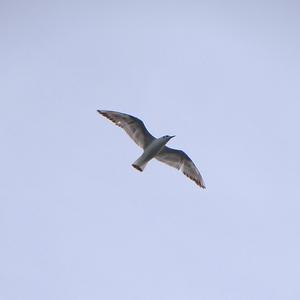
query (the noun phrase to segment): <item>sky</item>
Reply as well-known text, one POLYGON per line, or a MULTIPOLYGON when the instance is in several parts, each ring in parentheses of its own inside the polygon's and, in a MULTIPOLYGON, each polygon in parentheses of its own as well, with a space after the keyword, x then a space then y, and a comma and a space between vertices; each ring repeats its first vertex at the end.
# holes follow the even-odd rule
POLYGON ((0 298, 7 300, 54 300, 99 299, 148 300, 152 299, 255 300, 300 299, 300 193, 299 189, 300 147, 299 137, 300 85, 300 5, 298 1, 87 1, 2 1, 0 5, 0 102, 1 171, 0 176, 0 298), (113 110, 128 113, 142 119, 153 136, 176 135, 168 146, 184 150, 194 161, 203 176, 207 189, 203 190, 179 172, 157 161, 151 161, 142 174, 130 166, 142 152, 122 130, 97 114, 96 109, 113 110))

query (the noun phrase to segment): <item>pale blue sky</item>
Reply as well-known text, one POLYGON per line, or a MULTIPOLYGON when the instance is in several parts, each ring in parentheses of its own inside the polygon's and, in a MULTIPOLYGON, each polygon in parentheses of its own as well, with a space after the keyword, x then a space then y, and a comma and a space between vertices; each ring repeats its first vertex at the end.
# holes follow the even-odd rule
POLYGON ((0 8, 0 101, 1 170, 0 175, 0 300, 73 300, 77 299, 134 300, 170 299, 205 300, 300 300, 300 224, 299 159, 300 63, 300 4, 296 1, 179 1, 173 2, 81 1, 1 1, 0 8), (96 109, 115 110, 132 114, 142 119, 151 133, 156 136, 167 134, 176 135, 169 146, 185 150, 201 170, 208 190, 202 190, 176 170, 153 160, 141 174, 130 166, 142 152, 123 131, 97 114, 96 109))

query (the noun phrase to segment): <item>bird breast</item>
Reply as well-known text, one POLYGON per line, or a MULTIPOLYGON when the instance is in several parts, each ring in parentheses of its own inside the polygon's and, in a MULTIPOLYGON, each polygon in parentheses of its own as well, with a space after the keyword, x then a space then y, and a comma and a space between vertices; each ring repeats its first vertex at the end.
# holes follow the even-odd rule
POLYGON ((158 139, 156 139, 152 141, 144 151, 143 156, 148 158, 150 159, 154 157, 162 150, 166 143, 166 140, 158 139))

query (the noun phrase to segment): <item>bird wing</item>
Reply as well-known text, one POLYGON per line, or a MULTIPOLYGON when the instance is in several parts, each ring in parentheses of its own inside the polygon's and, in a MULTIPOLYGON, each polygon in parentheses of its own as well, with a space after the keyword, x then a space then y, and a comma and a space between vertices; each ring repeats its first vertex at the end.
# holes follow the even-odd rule
POLYGON ((133 140, 136 144, 144 149, 155 139, 148 131, 145 126, 143 122, 139 119, 133 116, 126 114, 113 111, 99 110, 98 109, 98 113, 99 113, 113 122, 118 126, 124 129, 126 132, 133 140))
POLYGON ((203 188, 205 188, 205 184, 203 179, 199 171, 193 162, 185 152, 180 150, 173 149, 166 146, 154 157, 157 159, 162 162, 167 164, 181 171, 198 185, 203 188))

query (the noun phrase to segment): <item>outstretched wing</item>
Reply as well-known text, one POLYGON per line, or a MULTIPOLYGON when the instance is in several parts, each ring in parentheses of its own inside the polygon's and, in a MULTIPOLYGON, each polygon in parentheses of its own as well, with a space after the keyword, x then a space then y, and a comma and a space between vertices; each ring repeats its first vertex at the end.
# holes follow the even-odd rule
POLYGON ((97 110, 100 114, 104 116, 113 122, 118 126, 124 129, 126 132, 133 140, 136 144, 144 149, 154 140, 154 137, 149 133, 144 124, 141 120, 133 116, 126 114, 113 111, 99 110, 97 110))
POLYGON ((162 162, 167 164, 181 171, 198 185, 203 188, 205 188, 205 184, 203 179, 199 171, 193 162, 186 153, 180 150, 173 149, 166 146, 165 146, 162 151, 158 152, 160 153, 155 156, 155 158, 162 162))

